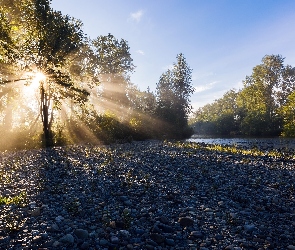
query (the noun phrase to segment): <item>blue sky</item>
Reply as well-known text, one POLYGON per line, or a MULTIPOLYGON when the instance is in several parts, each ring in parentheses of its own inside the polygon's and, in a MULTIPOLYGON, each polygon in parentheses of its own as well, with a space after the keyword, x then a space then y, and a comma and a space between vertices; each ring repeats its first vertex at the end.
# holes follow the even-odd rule
POLYGON ((192 84, 196 90, 190 100, 195 109, 223 96, 225 92, 234 88, 239 90, 246 75, 251 75, 253 67, 261 63, 261 59, 268 54, 279 54, 285 57, 285 64, 289 64, 295 67, 295 0, 140 0, 52 0, 52 8, 79 19, 84 23, 84 32, 93 39, 100 35, 112 34, 118 39, 122 38, 128 41, 132 58, 136 68, 130 80, 142 90, 146 90, 148 86, 154 91, 161 74, 167 70, 176 60, 176 54, 183 53, 188 63, 193 70, 193 79, 192 84))

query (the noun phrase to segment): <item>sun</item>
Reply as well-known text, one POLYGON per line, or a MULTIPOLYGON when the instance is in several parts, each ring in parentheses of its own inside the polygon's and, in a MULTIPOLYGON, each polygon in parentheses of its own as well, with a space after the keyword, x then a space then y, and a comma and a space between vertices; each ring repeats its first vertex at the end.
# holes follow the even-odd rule
POLYGON ((37 73, 30 74, 29 80, 28 80, 23 89, 25 95, 33 95, 39 89, 40 85, 41 82, 46 80, 46 76, 41 72, 35 72, 37 73))
POLYGON ((22 99, 26 104, 26 106, 37 113, 38 113, 39 109, 39 105, 38 100, 40 97, 40 86, 42 82, 46 80, 46 75, 41 72, 34 72, 27 74, 28 79, 22 88, 22 99))
POLYGON ((35 74, 32 81, 32 85, 38 85, 39 87, 40 82, 46 80, 46 76, 41 72, 39 72, 35 73, 35 74))

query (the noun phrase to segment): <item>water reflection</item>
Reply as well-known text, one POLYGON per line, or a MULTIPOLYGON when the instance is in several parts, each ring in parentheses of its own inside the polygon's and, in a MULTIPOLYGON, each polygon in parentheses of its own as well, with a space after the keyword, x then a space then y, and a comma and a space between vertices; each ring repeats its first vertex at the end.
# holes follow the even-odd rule
POLYGON ((280 137, 270 138, 223 138, 217 137, 219 138, 207 136, 194 135, 189 139, 186 141, 193 142, 210 144, 227 145, 233 145, 238 147, 247 148, 252 148, 257 147, 257 148, 266 150, 269 149, 295 149, 295 139, 293 138, 284 138, 280 137))

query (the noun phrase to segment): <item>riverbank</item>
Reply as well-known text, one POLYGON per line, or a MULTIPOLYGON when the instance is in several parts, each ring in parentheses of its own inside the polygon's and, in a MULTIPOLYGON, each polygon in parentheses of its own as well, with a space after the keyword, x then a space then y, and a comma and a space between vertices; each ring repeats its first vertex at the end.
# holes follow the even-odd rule
POLYGON ((204 143, 209 144, 229 146, 234 146, 242 148, 258 148, 266 151, 274 149, 281 149, 295 152, 295 138, 279 137, 267 137, 269 138, 261 137, 218 137, 202 135, 193 135, 191 138, 187 139, 187 142, 204 143))
POLYGON ((187 249, 295 249, 295 183, 294 160, 267 156, 255 156, 214 151, 197 144, 187 143, 168 143, 152 141, 105 146, 78 146, 6 153, 0 154, 0 194, 2 203, 12 203, 8 205, 1 205, 0 232, 0 249, 187 249))

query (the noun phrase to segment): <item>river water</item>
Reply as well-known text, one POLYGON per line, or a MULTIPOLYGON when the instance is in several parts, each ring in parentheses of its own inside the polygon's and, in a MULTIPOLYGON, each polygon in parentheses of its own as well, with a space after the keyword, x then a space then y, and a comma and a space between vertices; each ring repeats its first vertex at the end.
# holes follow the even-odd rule
POLYGON ((295 149, 295 138, 284 138, 280 137, 268 138, 228 138, 214 137, 206 136, 194 135, 189 139, 186 141, 193 142, 209 144, 235 146, 245 148, 252 148, 257 147, 257 148, 266 150, 271 149, 295 149))

